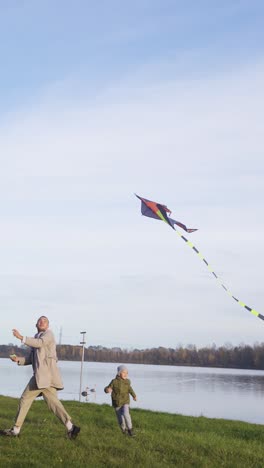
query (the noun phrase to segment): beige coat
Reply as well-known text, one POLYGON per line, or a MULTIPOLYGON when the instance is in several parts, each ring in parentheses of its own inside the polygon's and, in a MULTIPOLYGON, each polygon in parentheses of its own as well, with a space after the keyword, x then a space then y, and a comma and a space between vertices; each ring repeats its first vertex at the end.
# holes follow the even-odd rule
POLYGON ((37 386, 39 389, 44 388, 53 387, 57 389, 63 389, 63 385, 57 363, 56 344, 54 336, 51 330, 47 329, 46 331, 39 334, 36 334, 34 338, 26 337, 24 343, 31 348, 31 352, 27 358, 19 358, 18 365, 27 365, 32 364, 37 386))

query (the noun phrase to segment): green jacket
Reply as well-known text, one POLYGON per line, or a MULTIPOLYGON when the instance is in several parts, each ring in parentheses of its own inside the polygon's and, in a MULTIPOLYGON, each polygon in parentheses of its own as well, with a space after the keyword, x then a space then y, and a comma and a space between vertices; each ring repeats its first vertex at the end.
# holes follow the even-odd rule
POLYGON ((131 395, 134 399, 136 395, 132 387, 131 388, 131 383, 129 379, 122 379, 118 374, 115 379, 113 379, 107 387, 106 386, 104 390, 107 394, 107 389, 110 388, 112 389, 111 397, 112 399, 112 406, 116 408, 117 407, 123 406, 125 404, 129 404, 130 399, 129 395, 131 395))

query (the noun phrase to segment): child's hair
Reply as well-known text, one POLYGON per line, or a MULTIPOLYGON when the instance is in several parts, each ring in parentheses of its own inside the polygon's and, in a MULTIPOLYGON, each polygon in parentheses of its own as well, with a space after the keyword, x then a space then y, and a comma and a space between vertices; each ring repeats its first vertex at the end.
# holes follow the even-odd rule
POLYGON ((126 371, 128 370, 126 366, 124 365, 119 365, 117 368, 117 373, 119 376, 121 372, 126 371))

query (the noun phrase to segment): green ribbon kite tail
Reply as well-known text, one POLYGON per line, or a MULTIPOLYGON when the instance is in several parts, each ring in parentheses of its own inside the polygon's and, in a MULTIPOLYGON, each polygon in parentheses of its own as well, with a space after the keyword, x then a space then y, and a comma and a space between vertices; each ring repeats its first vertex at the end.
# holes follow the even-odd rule
POLYGON ((186 245, 188 245, 201 259, 206 265, 208 269, 230 297, 232 297, 240 306, 244 308, 250 312, 255 316, 263 320, 264 320, 264 315, 261 314, 254 309, 251 308, 234 296, 222 282, 215 272, 213 271, 211 267, 207 261, 194 245, 192 242, 191 242, 181 234, 174 228, 175 231, 178 235, 180 237, 185 241, 186 245))
POLYGON ((264 316, 244 303, 234 296, 222 282, 210 266, 207 261, 195 246, 185 237, 177 231, 174 226, 175 224, 179 226, 187 232, 191 233, 197 230, 188 228, 182 223, 173 219, 168 216, 172 212, 166 207, 168 206, 140 197, 139 195, 135 194, 137 198, 141 200, 141 211, 142 215, 163 221, 171 227, 185 242, 201 259, 206 265, 208 269, 213 275, 230 297, 234 299, 239 305, 247 310, 260 319, 264 320, 264 316))

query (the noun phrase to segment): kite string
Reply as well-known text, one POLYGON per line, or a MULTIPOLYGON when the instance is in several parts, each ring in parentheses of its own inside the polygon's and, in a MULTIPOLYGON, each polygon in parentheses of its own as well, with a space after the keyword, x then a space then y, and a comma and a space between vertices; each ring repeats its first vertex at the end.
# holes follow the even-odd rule
POLYGON ((230 297, 231 297, 242 307, 243 307, 254 315, 263 320, 264 320, 264 316, 255 310, 248 306, 233 295, 228 289, 221 281, 220 279, 213 270, 207 261, 204 257, 194 245, 194 244, 181 234, 175 229, 175 231, 178 235, 178 236, 182 238, 185 242, 193 251, 197 253, 197 254, 206 265, 210 273, 212 273, 215 278, 218 282, 220 284, 230 297))

